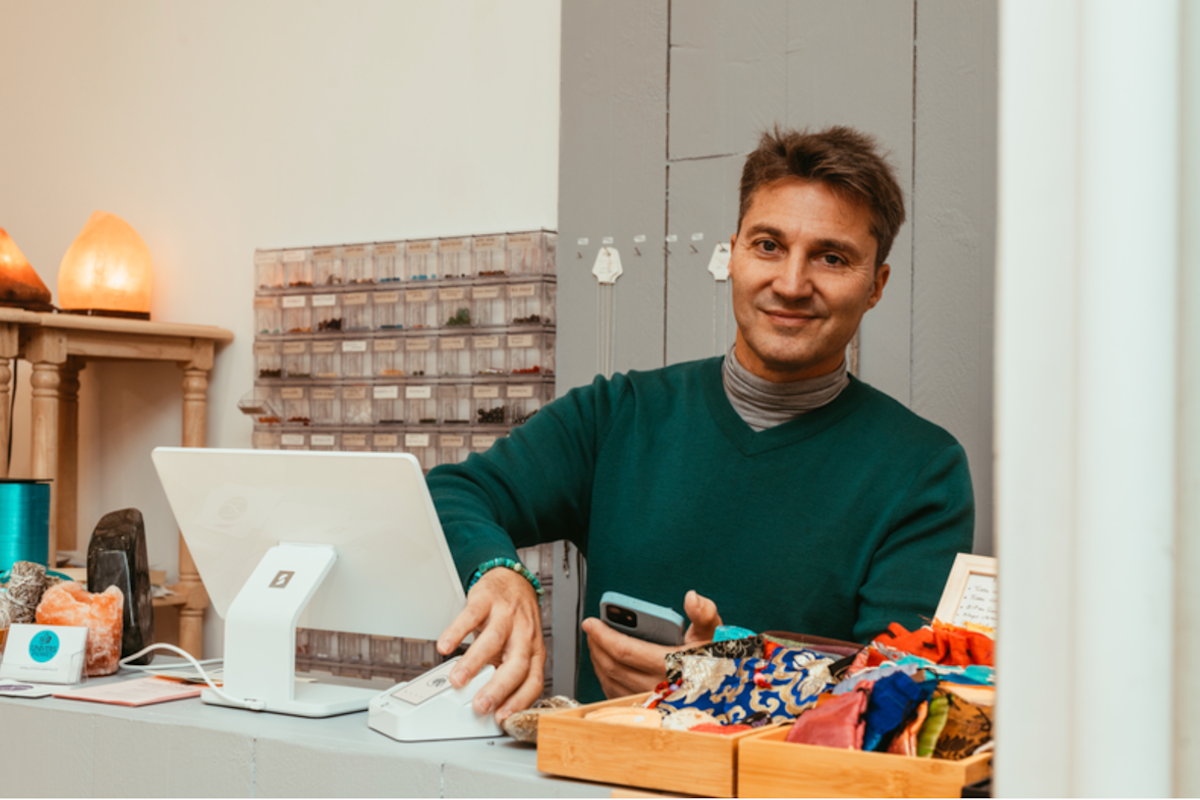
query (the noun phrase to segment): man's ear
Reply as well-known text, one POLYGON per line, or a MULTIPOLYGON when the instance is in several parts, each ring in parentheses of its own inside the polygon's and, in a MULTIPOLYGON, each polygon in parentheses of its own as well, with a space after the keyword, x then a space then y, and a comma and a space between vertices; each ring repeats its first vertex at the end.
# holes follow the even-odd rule
POLYGON ((868 302, 867 308, 871 310, 879 301, 890 276, 890 265, 885 263, 879 266, 875 271, 874 282, 868 302))

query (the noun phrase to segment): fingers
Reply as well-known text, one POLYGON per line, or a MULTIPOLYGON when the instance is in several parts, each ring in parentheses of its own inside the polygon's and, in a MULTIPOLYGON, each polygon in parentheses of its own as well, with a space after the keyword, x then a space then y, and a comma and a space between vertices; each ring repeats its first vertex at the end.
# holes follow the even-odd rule
POLYGON ((693 590, 688 592, 685 598, 684 609, 691 623, 685 637, 685 644, 692 645, 710 641, 714 638, 717 627, 723 624, 715 602, 693 590))
POLYGON ((596 618, 589 618, 583 622, 583 628, 588 637, 588 645, 594 670, 607 697, 625 696, 651 690, 665 678, 665 655, 670 649, 637 640, 613 630, 596 618))
POLYGON ((496 721, 501 722, 515 712, 527 708, 540 697, 544 689, 544 682, 545 652, 544 645, 540 645, 534 653, 530 661, 524 680, 496 712, 496 721))
POLYGON ((486 618, 488 613, 486 605, 473 601, 469 601, 464 609, 452 622, 439 638, 436 645, 438 652, 444 655, 449 655, 461 644, 463 639, 471 632, 477 629, 486 618))

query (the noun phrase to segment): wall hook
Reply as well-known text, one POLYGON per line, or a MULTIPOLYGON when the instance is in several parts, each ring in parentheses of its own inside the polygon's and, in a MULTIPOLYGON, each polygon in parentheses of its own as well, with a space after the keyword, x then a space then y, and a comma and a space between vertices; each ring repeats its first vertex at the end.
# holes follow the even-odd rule
POLYGON ((577 251, 577 259, 582 259, 582 253, 579 251, 577 251))
POLYGON ((663 250, 665 255, 669 255, 668 256, 672 255, 670 251, 668 246, 664 244, 663 250))
POLYGON ((640 250, 635 246, 634 250, 635 250, 636 255, 641 256, 640 250))
POLYGON ((698 252, 699 251, 695 248, 694 244, 689 244, 690 249, 693 254, 697 254, 698 252))

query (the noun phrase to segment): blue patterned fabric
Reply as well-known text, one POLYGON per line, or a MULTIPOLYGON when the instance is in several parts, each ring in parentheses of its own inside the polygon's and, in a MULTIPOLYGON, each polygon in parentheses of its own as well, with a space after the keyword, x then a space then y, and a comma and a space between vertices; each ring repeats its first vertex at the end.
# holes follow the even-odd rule
POLYGON ((920 704, 928 701, 937 687, 937 680, 918 682, 902 672, 896 672, 877 681, 872 688, 865 716, 865 728, 862 747, 865 752, 882 749, 887 737, 915 713, 920 704))
POLYGON ((811 650, 779 648, 769 660, 760 658, 725 659, 691 655, 682 659, 682 676, 677 689, 666 695, 656 706, 665 712, 691 708, 707 712, 725 724, 740 724, 760 711, 775 722, 789 720, 814 703, 819 695, 834 682, 828 670, 833 661, 811 650))

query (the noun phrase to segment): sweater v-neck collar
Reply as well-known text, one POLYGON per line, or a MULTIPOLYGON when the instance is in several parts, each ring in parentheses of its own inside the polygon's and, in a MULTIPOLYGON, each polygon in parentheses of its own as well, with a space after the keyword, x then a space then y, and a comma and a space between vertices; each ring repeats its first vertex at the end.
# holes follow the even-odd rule
POLYGON ((866 399, 869 391, 865 385, 851 374, 848 386, 829 404, 800 415, 789 421, 756 433, 737 413, 725 393, 722 377, 723 356, 711 360, 704 366, 703 387, 707 407, 716 425, 735 447, 744 454, 750 456, 787 446, 820 433, 840 421, 860 406, 866 399))

